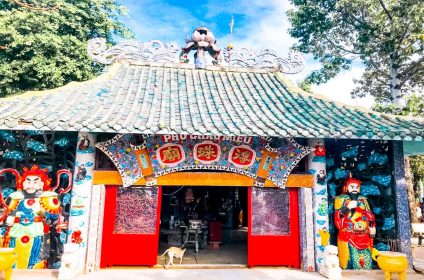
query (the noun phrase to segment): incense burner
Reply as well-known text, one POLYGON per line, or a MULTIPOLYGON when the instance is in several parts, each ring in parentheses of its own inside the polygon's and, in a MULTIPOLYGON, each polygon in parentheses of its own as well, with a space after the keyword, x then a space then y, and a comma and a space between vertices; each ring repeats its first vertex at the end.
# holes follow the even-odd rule
POLYGON ((0 272, 3 271, 5 272, 4 279, 7 280, 11 280, 12 278, 12 268, 15 263, 17 259, 17 257, 15 253, 14 248, 0 248, 0 272))
POLYGON ((385 275, 385 280, 391 280, 391 273, 399 273, 400 280, 406 280, 406 271, 408 267, 408 262, 405 254, 396 252, 388 251, 380 252, 374 248, 372 254, 373 259, 377 262, 380 268, 384 271, 385 275))

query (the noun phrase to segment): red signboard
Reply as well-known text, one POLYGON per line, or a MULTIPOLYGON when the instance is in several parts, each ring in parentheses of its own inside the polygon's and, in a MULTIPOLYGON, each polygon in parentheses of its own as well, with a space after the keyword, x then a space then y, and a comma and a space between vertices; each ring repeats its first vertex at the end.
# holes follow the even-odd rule
POLYGON ((193 155, 195 160, 200 162, 204 164, 209 164, 219 160, 221 154, 221 150, 219 145, 210 141, 205 141, 195 145, 194 149, 194 153, 193 155))
POLYGON ((230 150, 229 155, 229 159, 228 157, 229 162, 239 168, 243 168, 251 166, 255 163, 256 152, 248 146, 246 145, 241 145, 239 146, 235 146, 230 150))
POLYGON ((185 155, 183 147, 181 146, 182 145, 169 143, 170 144, 166 144, 158 149, 157 149, 156 153, 157 159, 161 165, 164 165, 170 167, 177 166, 177 165, 185 160, 185 155))

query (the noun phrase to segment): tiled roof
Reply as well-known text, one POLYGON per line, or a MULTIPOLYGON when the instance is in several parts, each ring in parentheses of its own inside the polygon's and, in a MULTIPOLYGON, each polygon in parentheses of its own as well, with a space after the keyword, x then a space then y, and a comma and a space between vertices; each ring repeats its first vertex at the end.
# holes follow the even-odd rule
POLYGON ((410 119, 385 115, 359 108, 345 105, 306 93, 291 84, 281 73, 262 70, 230 69, 215 67, 205 70, 193 69, 192 65, 180 64, 147 63, 135 65, 117 63, 107 73, 91 81, 76 83, 52 90, 25 94, 0 100, 0 129, 56 130, 79 131, 132 133, 233 135, 295 137, 353 138, 422 141, 424 136, 424 121, 420 119, 410 119))

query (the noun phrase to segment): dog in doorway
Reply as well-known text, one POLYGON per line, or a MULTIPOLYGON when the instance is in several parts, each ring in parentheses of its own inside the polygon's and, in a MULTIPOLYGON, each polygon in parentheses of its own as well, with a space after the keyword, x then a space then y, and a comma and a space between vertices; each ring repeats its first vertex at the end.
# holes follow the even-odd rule
POLYGON ((161 257, 165 256, 165 261, 164 268, 167 269, 168 269, 169 265, 173 265, 173 257, 180 258, 180 264, 182 263, 183 257, 186 250, 186 248, 183 249, 181 246, 181 248, 177 247, 169 247, 161 256, 161 257), (166 259, 168 256, 168 260, 166 263, 166 259))

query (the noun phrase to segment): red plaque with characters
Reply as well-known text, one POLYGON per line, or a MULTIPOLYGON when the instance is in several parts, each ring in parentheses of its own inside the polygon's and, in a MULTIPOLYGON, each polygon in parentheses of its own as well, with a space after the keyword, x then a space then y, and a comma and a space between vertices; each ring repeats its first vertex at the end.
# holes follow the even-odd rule
POLYGON ((182 145, 169 143, 170 144, 166 144, 158 149, 157 149, 156 153, 157 159, 161 165, 164 165, 170 167, 177 166, 177 165, 185 160, 185 155, 183 147, 181 146, 182 145))
POLYGON ((248 146, 246 145, 243 145, 239 146, 235 146, 230 150, 229 155, 228 161, 234 165, 239 168, 243 168, 252 166, 254 163, 256 155, 256 152, 248 146))
POLYGON ((194 159, 204 164, 210 164, 220 159, 221 151, 220 146, 217 144, 210 141, 204 141, 194 146, 194 154, 193 152, 194 159))

